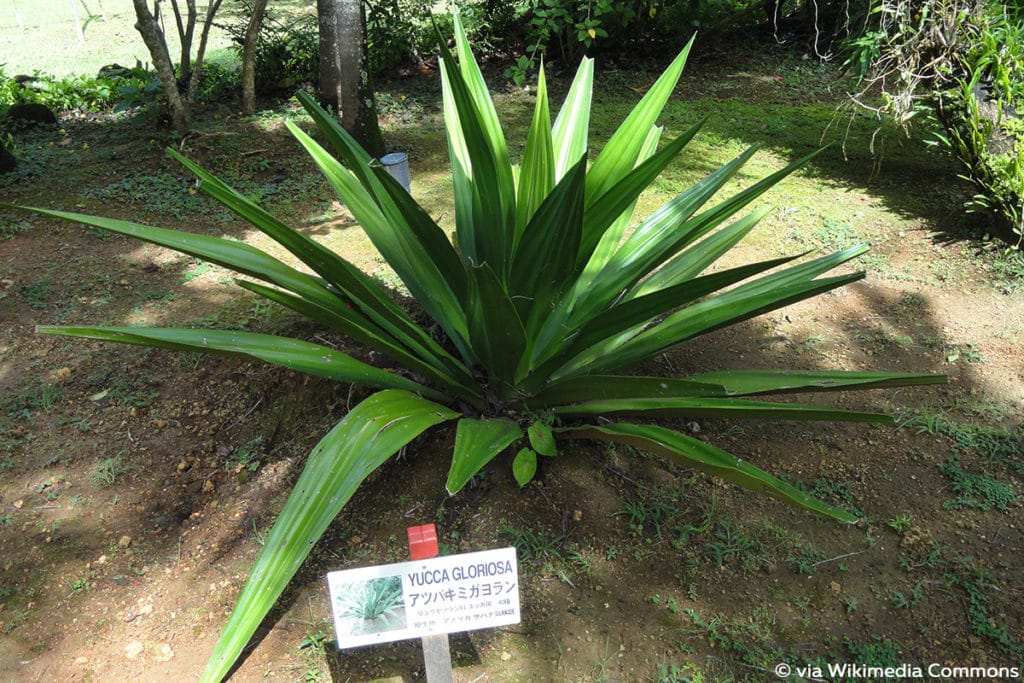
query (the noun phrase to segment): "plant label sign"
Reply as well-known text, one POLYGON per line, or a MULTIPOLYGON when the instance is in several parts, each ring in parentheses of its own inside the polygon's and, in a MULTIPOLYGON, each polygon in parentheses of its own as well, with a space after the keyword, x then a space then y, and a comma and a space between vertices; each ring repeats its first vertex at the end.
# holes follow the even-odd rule
POLYGON ((510 547, 328 573, 327 578, 339 648, 348 648, 400 640, 516 624, 520 622, 520 607, 516 548, 510 547))

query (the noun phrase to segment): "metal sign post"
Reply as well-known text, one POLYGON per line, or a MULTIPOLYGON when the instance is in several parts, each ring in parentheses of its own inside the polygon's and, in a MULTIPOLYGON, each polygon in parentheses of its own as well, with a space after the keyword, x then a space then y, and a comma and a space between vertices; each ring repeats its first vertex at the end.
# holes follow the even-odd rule
MULTIPOLYGON (((429 683, 454 683, 448 634, 427 635, 421 638, 424 660, 426 679, 429 683)), ((435 524, 421 525, 407 528, 410 559, 415 561, 438 556, 438 545, 435 524)))

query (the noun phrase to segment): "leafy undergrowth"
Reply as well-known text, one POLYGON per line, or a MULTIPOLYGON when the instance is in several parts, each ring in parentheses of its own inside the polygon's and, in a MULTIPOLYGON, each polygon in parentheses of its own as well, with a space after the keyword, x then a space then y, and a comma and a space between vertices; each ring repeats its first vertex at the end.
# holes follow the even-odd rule
MULTIPOLYGON (((826 664, 1019 666, 1024 635, 1021 508, 1024 312, 1015 257, 979 259, 986 246, 957 241, 961 187, 946 161, 893 139, 878 170, 866 149, 875 123, 854 120, 843 155, 838 144, 765 199, 776 208, 740 256, 871 243, 868 281, 724 331, 642 369, 667 375, 744 367, 836 368, 949 373, 951 385, 845 398, 847 408, 869 408, 880 399, 900 420, 898 427, 694 422, 670 425, 748 458, 866 521, 849 528, 796 512, 623 447, 577 446, 545 464, 536 481, 521 491, 501 462, 451 500, 442 490, 453 434, 441 432, 413 444, 360 491, 317 548, 235 679, 358 680, 423 671, 416 642, 335 653, 323 580, 326 571, 405 559, 405 527, 435 521, 447 553, 516 544, 520 552, 524 622, 517 627, 454 636, 451 648, 459 680, 767 680, 778 663, 822 667, 826 664)), ((301 460, 318 436, 364 393, 240 361, 69 342, 33 335, 35 324, 182 324, 284 333, 358 352, 345 341, 229 289, 226 274, 217 267, 122 239, 1 211, 0 219, 0 515, 0 670, 6 678, 183 680, 197 677, 301 460)), ((192 193, 191 179, 161 152, 170 143, 235 182, 388 284, 395 281, 342 210, 323 200, 327 192, 281 129, 279 112, 225 124, 213 112, 203 133, 179 141, 125 120, 71 124, 27 134, 17 141, 29 172, 4 181, 5 199, 163 223, 262 244, 241 225, 192 193)), ((670 136, 711 110, 710 125, 643 203, 651 208, 734 150, 760 140, 765 146, 749 173, 771 170, 825 140, 843 141, 847 122, 831 121, 838 98, 829 67, 764 52, 692 63, 665 117, 670 136)), ((411 154, 414 194, 444 223, 452 220, 436 89, 413 81, 389 84, 385 128, 392 145, 411 154)), ((595 110, 594 135, 606 134, 653 77, 616 71, 595 110)), ((512 88, 499 98, 503 116, 529 110, 530 94, 512 88)))

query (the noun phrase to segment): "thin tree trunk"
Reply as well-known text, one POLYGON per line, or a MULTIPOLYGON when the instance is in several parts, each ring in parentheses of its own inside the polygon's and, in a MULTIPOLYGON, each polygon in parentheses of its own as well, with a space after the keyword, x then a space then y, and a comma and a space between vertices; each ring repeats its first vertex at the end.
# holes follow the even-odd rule
POLYGON ((198 88, 198 84, 204 59, 210 30, 213 25, 213 19, 223 0, 214 0, 209 4, 201 33, 199 45, 194 63, 194 68, 191 74, 188 90, 187 99, 189 105, 193 104, 198 88))
POLYGON ((173 63, 170 57, 164 34, 160 27, 156 16, 159 12, 159 0, 154 3, 154 12, 150 11, 146 0, 133 0, 137 20, 135 27, 140 33, 147 47, 163 86, 174 128, 186 131, 189 121, 189 116, 186 103, 178 88, 173 63))
POLYGON ((248 116, 255 112, 255 60, 256 44, 263 19, 267 0, 254 0, 252 7, 252 15, 246 30, 244 38, 242 57, 242 114, 248 116))
POLYGON ((194 35, 197 13, 195 0, 186 0, 187 16, 183 22, 177 0, 171 0, 175 20, 180 44, 180 56, 179 65, 180 79, 182 83, 189 83, 192 69, 191 64, 191 47, 194 35))

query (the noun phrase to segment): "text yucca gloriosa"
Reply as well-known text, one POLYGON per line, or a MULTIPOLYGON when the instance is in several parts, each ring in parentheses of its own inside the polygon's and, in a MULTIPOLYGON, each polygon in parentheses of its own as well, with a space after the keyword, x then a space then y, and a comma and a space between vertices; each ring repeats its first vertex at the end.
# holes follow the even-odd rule
POLYGON ((794 505, 852 523, 856 518, 709 444, 661 426, 619 421, 623 418, 692 417, 888 422, 886 415, 760 400, 763 395, 900 386, 944 381, 941 376, 858 372, 729 371, 673 379, 615 374, 709 332, 860 279, 864 273, 825 275, 866 250, 858 247, 796 263, 796 256, 710 271, 709 267, 755 227, 765 211, 740 211, 808 159, 802 159, 724 200, 717 193, 755 153, 748 150, 684 191, 626 233, 637 198, 699 130, 701 122, 659 148, 661 130, 654 123, 679 79, 689 46, 673 62, 592 160, 587 157, 593 66, 585 59, 553 124, 542 70, 539 76, 535 109, 521 163, 514 167, 489 93, 456 17, 456 59, 442 43, 442 87, 455 193, 456 242, 307 94, 298 97, 330 144, 327 151, 295 124, 287 124, 423 310, 443 333, 443 339, 418 325, 381 285, 338 255, 290 227, 174 151, 168 151, 200 179, 202 189, 283 246, 314 274, 301 271, 243 242, 60 211, 33 210, 143 239, 224 266, 246 277, 236 283, 375 350, 409 372, 388 372, 328 347, 296 339, 239 331, 119 327, 41 327, 39 331, 165 348, 247 356, 315 375, 381 389, 351 410, 318 444, 265 542, 204 674, 204 680, 221 680, 313 546, 364 478, 431 425, 455 421, 456 436, 446 488, 454 495, 492 458, 513 449, 512 471, 522 485, 533 477, 538 456, 554 456, 557 442, 576 438, 629 443, 794 505))

